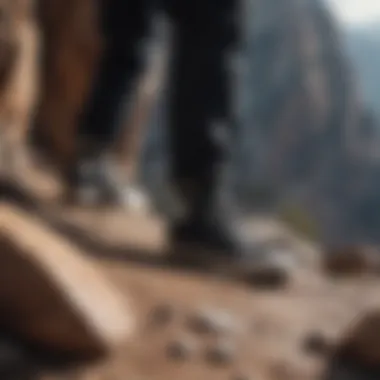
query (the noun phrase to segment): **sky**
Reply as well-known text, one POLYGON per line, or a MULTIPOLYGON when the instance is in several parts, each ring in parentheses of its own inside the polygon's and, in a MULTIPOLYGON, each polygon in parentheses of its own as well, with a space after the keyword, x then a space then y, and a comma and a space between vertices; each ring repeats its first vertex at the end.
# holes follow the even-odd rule
POLYGON ((380 21, 380 0, 326 0, 331 6, 338 19, 345 23, 360 25, 361 24, 370 23, 376 21, 380 21))

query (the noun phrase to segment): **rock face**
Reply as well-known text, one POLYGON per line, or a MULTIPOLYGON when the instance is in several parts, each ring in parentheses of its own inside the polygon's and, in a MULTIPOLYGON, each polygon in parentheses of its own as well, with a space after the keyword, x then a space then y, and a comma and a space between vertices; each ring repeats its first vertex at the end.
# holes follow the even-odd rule
MULTIPOLYGON (((82 111, 91 89, 103 51, 104 43, 98 21, 99 14, 98 1, 94 0, 39 0, 40 7, 38 17, 44 49, 42 60, 42 87, 33 135, 34 139, 52 163, 60 170, 64 169, 72 158, 76 142, 75 132, 78 127, 82 111)), ((141 141, 145 133, 145 125, 152 109, 166 60, 159 51, 153 58, 152 64, 137 84, 136 94, 131 113, 126 121, 128 127, 116 143, 115 149, 118 161, 122 164, 124 170, 123 174, 134 179, 140 150, 141 141)))
POLYGON ((15 20, 15 12, 14 8, 10 6, 9 2, 1 1, 0 6, 1 12, 5 15, 5 19, 1 22, 0 45, 0 90, 2 93, 7 84, 9 76, 11 75, 12 68, 17 58, 18 49, 17 42, 16 25, 17 17, 15 20))
POLYGON ((282 204, 299 205, 316 223, 318 236, 332 244, 342 244, 378 240, 379 217, 377 212, 379 199, 377 193, 380 164, 378 152, 379 140, 376 122, 361 99, 360 88, 350 62, 345 53, 339 29, 322 0, 294 1, 256 0, 251 3, 246 17, 250 17, 249 30, 249 48, 245 58, 248 69, 243 109, 244 123, 240 153, 237 159, 239 166, 238 174, 239 186, 248 190, 247 198, 252 197, 252 191, 256 191, 255 195, 271 192, 274 200, 282 204))
POLYGON ((49 158, 60 166, 66 165, 66 161, 72 156, 75 142, 74 134, 83 104, 89 91, 101 51, 101 39, 98 29, 96 0, 40 0, 39 19, 44 50, 42 61, 42 85, 38 111, 36 119, 34 135, 44 149, 48 151, 49 158))
POLYGON ((90 358, 105 354, 130 338, 134 324, 133 317, 125 298, 102 275, 92 262, 87 260, 68 242, 21 211, 1 204, 0 211, 0 240, 1 252, 0 301, 2 305, 6 305, 1 316, 2 326, 24 339, 53 352, 62 353, 85 358, 90 358))
POLYGON ((35 103, 38 96, 39 74, 39 34, 37 24, 34 17, 34 2, 30 0, 0 1, 0 8, 1 17, 0 24, 0 136, 0 161, 1 170, 8 175, 13 175, 20 172, 27 156, 26 141, 29 126, 34 114, 35 103))

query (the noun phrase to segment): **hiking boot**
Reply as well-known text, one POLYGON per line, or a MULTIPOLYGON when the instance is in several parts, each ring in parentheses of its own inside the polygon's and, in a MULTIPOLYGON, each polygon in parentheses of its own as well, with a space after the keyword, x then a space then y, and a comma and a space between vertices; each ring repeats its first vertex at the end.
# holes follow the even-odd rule
POLYGON ((79 165, 75 178, 70 187, 71 189, 69 198, 72 203, 89 206, 101 205, 116 206, 121 206, 127 209, 145 213, 149 212, 150 206, 149 199, 139 187, 120 178, 112 172, 112 168, 107 169, 106 164, 99 162, 90 162, 79 165))
POLYGON ((115 164, 105 156, 86 153, 78 159, 69 172, 67 176, 67 182, 68 186, 67 199, 70 203, 88 206, 103 205, 123 206, 129 210, 135 210, 145 212, 151 208, 147 197, 142 190, 135 185, 130 183, 116 168, 115 164))
POLYGON ((224 222, 212 223, 190 221, 173 226, 171 236, 171 250, 169 258, 172 264, 205 269, 209 271, 223 273, 243 280, 255 286, 264 287, 276 287, 285 285, 288 281, 290 275, 296 264, 295 259, 291 252, 271 246, 269 241, 260 243, 245 241, 240 235, 238 226, 231 226, 224 222))
POLYGON ((243 280, 253 285, 263 287, 278 287, 286 284, 295 265, 295 258, 290 251, 286 251, 280 247, 276 248, 268 242, 253 242, 243 236, 241 218, 236 208, 232 203, 225 200, 214 208, 210 207, 206 208, 201 213, 195 213, 189 218, 174 224, 171 230, 171 251, 168 259, 174 264, 201 268, 215 272, 224 273, 243 280))

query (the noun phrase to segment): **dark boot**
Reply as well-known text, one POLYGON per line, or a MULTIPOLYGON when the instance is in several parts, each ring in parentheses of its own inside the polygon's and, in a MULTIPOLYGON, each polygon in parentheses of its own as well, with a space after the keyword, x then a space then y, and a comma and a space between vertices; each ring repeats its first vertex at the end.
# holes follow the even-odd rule
POLYGON ((217 206, 215 200, 218 196, 213 194, 213 187, 210 180, 183 184, 179 185, 179 191, 184 199, 185 207, 187 208, 185 217, 174 224, 172 231, 172 237, 174 242, 178 241, 182 243, 201 245, 207 249, 210 248, 211 251, 217 251, 219 256, 227 256, 234 255, 239 241, 237 238, 233 225, 236 215, 236 210, 230 210, 229 216, 223 214, 227 213, 227 209, 230 205, 224 202, 217 206))
POLYGON ((213 185, 209 183, 199 187, 192 186, 191 190, 183 192, 191 200, 189 213, 183 220, 174 223, 171 232, 172 248, 171 260, 176 264, 195 266, 227 273, 256 285, 269 286, 279 286, 287 283, 289 272, 294 263, 294 257, 286 254, 281 247, 276 248, 271 245, 250 241, 243 236, 241 225, 243 219, 236 205, 231 198, 225 194, 214 194, 213 185))
POLYGON ((68 186, 67 199, 70 203, 81 205, 93 206, 98 205, 113 205, 124 206, 128 208, 134 207, 139 208, 146 207, 147 199, 140 190, 131 185, 125 176, 117 170, 116 166, 108 157, 99 144, 86 142, 78 150, 80 153, 67 172, 66 181, 68 186))
POLYGON ((73 161, 67 169, 65 175, 67 189, 66 196, 69 203, 84 205, 91 205, 98 204, 105 196, 109 197, 108 191, 104 191, 109 187, 108 179, 105 175, 103 162, 103 158, 101 158, 101 150, 97 144, 86 141, 79 144, 77 150, 77 154, 73 161))

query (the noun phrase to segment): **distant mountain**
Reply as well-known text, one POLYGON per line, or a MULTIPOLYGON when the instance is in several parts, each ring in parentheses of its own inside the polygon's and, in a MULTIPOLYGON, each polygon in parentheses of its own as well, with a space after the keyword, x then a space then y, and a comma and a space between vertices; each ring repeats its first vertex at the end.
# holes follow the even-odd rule
POLYGON ((297 207, 315 221, 319 235, 324 241, 333 244, 356 242, 380 242, 380 194, 380 126, 373 110, 380 97, 375 95, 380 86, 373 85, 367 88, 372 75, 361 66, 368 60, 370 69, 374 72, 380 67, 371 57, 360 52, 353 54, 347 43, 360 47, 360 34, 354 36, 359 39, 355 44, 347 36, 322 0, 258 0, 250 2, 251 10, 247 12, 249 31, 248 51, 245 58, 249 73, 244 81, 246 101, 242 115, 241 141, 234 171, 237 190, 249 200, 267 192, 272 193, 276 203, 286 208, 297 207), (355 59, 360 59, 360 66, 355 59))
POLYGON ((348 53, 355 69, 360 83, 361 84, 364 97, 378 117, 380 118, 380 78, 379 74, 380 62, 380 22, 361 26, 352 26, 348 25, 344 31, 344 38, 348 53))

